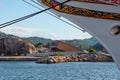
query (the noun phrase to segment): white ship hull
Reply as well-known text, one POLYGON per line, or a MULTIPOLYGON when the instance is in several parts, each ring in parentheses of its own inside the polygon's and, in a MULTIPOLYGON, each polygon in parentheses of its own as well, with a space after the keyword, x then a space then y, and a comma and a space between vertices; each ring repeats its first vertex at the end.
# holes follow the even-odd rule
MULTIPOLYGON (((109 19, 89 16, 74 15, 69 13, 68 14, 64 12, 54 11, 56 10, 52 10, 50 11, 57 15, 61 16, 69 20, 75 24, 79 26, 84 29, 92 35, 97 38, 100 43, 105 47, 112 56, 115 62, 118 66, 120 69, 120 36, 119 34, 115 35, 114 35, 112 31, 113 27, 118 26, 120 26, 120 21, 119 19, 115 20, 117 19, 109 19)), ((83 8, 91 10, 106 12, 115 13, 120 14, 120 7, 118 6, 111 5, 101 4, 89 3, 81 2, 71 1, 65 4, 79 8, 83 8)), ((43 6, 43 7, 47 8, 48 6, 45 5, 42 1, 43 0, 39 0, 39 1, 43 6)), ((62 2, 66 0, 57 0, 62 2)))

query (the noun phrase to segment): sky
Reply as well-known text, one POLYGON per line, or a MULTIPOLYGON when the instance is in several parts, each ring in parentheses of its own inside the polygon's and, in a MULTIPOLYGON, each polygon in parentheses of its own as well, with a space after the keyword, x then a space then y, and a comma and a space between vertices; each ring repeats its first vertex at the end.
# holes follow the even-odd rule
MULTIPOLYGON (((62 21, 61 21, 50 15, 44 12, 45 13, 42 13, 28 19, 17 23, 4 28, 0 29, 1 32, 4 32, 8 34, 11 34, 22 37, 31 37, 36 36, 45 38, 49 38, 54 40, 58 40, 62 39, 63 40, 80 39, 90 38, 92 36, 86 32, 83 32, 62 21)), ((21 0, 0 0, 0 24, 19 18, 32 13, 39 11, 36 7, 35 9, 34 7, 29 5, 21 0)), ((28 1, 30 2, 30 0, 25 0, 28 1)), ((38 6, 38 7, 42 8, 39 6, 38 6)))

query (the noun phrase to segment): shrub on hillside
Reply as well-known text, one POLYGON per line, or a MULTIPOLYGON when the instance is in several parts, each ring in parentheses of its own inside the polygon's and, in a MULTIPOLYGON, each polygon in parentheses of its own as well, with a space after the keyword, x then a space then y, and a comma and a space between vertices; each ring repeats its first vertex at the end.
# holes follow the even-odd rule
POLYGON ((60 52, 56 52, 52 55, 55 56, 61 56, 61 53, 60 52))

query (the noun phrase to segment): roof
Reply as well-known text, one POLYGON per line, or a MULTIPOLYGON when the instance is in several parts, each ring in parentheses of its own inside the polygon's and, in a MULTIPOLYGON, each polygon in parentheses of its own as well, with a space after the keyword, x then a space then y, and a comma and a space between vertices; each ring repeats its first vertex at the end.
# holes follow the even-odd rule
POLYGON ((57 41, 53 42, 54 44, 52 46, 52 48, 54 48, 64 51, 81 51, 79 49, 71 45, 65 43, 61 41, 57 41))

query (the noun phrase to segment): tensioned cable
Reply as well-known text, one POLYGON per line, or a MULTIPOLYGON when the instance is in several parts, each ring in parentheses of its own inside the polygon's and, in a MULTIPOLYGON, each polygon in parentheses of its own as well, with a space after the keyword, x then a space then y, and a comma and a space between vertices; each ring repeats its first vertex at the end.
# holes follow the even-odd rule
MULTIPOLYGON (((41 5, 35 1, 34 0, 30 0, 37 5, 42 7, 42 5, 41 5)), ((48 14, 54 17, 58 17, 57 16, 52 14, 48 12, 45 12, 48 14)), ((40 10, 42 9, 36 6, 36 8, 40 9, 40 10)), ((22 0, 24 1, 26 0, 24 0, 22 0)), ((28 2, 28 3, 29 3, 30 2, 28 2)), ((33 4, 32 3, 32 5, 33 5, 33 4)), ((34 4, 34 6, 35 6, 35 5, 34 4)), ((26 2, 27 2, 27 1, 26 1, 26 2)))
MULTIPOLYGON (((32 16, 36 15, 42 12, 38 12, 1 24, 0 24, 1 27, 0 28, 6 27, 5 27, 26 19, 32 17, 32 16)), ((43 12, 43 11, 42 11, 43 12)))
MULTIPOLYGON (((42 10, 42 9, 32 4, 31 3, 24 0, 21 0, 28 4, 40 10, 42 10)), ((44 12, 54 17, 58 18, 60 18, 48 12, 44 12)), ((42 5, 40 5, 36 2, 31 0, 31 1, 40 6, 42 5)))
POLYGON ((40 10, 42 10, 42 9, 36 6, 25 0, 21 0, 24 2, 40 10))
POLYGON ((14 20, 1 24, 0 23, 0 28, 3 28, 16 23, 29 18, 41 13, 51 9, 61 4, 64 4, 72 0, 68 0, 66 1, 65 1, 56 5, 50 7, 46 9, 33 13, 28 15, 14 20))
MULTIPOLYGON (((70 25, 75 28, 84 32, 86 31, 82 29, 66 21, 62 19, 61 18, 54 15, 48 12, 45 12, 48 14, 64 22, 68 24, 69 25, 70 25)), ((23 1, 36 8, 41 10, 42 9, 38 7, 24 0, 23 1)), ((40 4, 33 0, 31 0, 31 1, 39 6, 43 6, 41 5, 40 4)))

